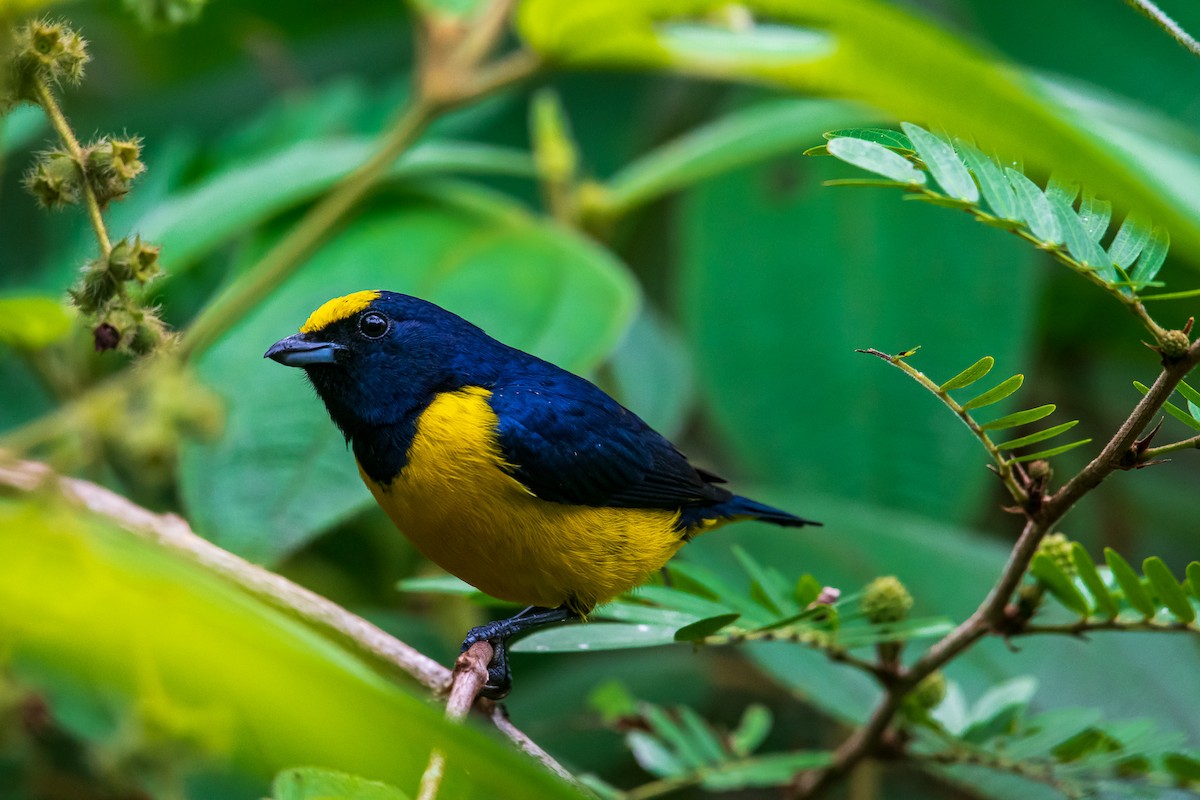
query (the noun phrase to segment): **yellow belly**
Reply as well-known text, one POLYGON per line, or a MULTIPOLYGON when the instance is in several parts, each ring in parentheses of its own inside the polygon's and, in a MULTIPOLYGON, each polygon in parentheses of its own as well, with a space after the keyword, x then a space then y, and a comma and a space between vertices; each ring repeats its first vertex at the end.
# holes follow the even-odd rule
POLYGON ((363 474, 363 480, 395 524, 426 557, 477 588, 495 597, 525 604, 554 607, 565 603, 582 613, 640 583, 669 560, 685 541, 676 527, 678 511, 575 506, 541 500, 505 471, 497 440, 496 417, 489 404, 490 391, 475 386, 438 395, 419 419, 406 466, 389 486, 381 486, 363 474))

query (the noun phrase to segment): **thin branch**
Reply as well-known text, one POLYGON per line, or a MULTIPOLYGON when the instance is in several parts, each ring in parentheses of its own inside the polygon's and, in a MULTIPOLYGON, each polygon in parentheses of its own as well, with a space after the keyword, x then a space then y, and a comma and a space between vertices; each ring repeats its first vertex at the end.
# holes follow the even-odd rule
POLYGON ((1115 631, 1134 632, 1185 633, 1200 634, 1200 627, 1179 622, 1161 623, 1146 619, 1123 621, 1116 619, 1083 619, 1073 623, 1051 624, 1026 624, 1011 632, 1010 636, 1050 634, 1078 636, 1082 637, 1094 632, 1115 631))
MULTIPOLYGON (((446 708, 446 719, 460 723, 469 712, 488 677, 488 665, 493 655, 493 647, 486 641, 476 643, 457 658, 453 672, 446 708)), ((436 748, 431 751, 429 761, 420 781, 417 800, 436 800, 445 771, 446 760, 443 752, 436 748)))
POLYGON ((33 79, 33 85, 39 103, 45 111, 61 141, 67 149, 80 170, 80 180, 87 214, 96 236, 102 258, 107 260, 112 250, 110 238, 101 214, 100 206, 92 187, 86 176, 87 169, 85 152, 70 126, 47 83, 43 77, 35 75, 33 79))
POLYGON ((1194 55, 1200 56, 1200 43, 1183 29, 1175 20, 1168 15, 1151 0, 1126 0, 1127 4, 1151 20, 1194 55))
POLYGON ((1157 447, 1146 449, 1140 456, 1139 461, 1143 463, 1148 462, 1169 454, 1189 449, 1200 449, 1200 434, 1184 440, 1157 447))
MULTIPOLYGON (((183 519, 173 514, 155 514, 94 483, 58 475, 40 462, 7 461, 0 457, 0 485, 24 491, 54 488, 69 502, 109 519, 124 530, 155 543, 208 570, 253 595, 338 638, 364 654, 401 671, 438 695, 451 690, 452 673, 440 664, 358 616, 323 597, 224 550, 194 533, 183 519)), ((510 722, 501 710, 489 700, 479 699, 474 703, 507 738, 554 773, 573 781, 569 772, 510 722)), ((463 700, 451 698, 457 709, 463 700)), ((470 688, 465 683, 460 691, 470 688)))

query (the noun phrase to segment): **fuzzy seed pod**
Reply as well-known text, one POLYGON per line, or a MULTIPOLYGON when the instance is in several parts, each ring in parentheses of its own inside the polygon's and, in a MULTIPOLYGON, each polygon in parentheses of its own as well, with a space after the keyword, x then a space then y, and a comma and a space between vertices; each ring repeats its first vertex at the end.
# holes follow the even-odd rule
POLYGON ((18 29, 14 35, 14 93, 18 98, 37 102, 37 95, 33 85, 38 78, 50 84, 77 84, 82 79, 86 63, 90 60, 84 39, 76 32, 62 23, 44 19, 32 21, 18 29))
POLYGON ((884 576, 875 579, 867 586, 861 601, 861 608, 865 616, 874 623, 896 622, 905 619, 913 604, 913 598, 904 585, 895 576, 884 576))
POLYGON ((85 151, 86 174, 97 200, 102 207, 114 200, 121 200, 130 190, 132 180, 145 171, 145 165, 140 159, 141 140, 137 138, 125 139, 114 139, 105 137, 88 145, 85 151))
POLYGON ((935 671, 922 680, 915 688, 910 696, 913 703, 924 710, 933 710, 945 699, 947 692, 947 683, 942 671, 935 671))
POLYGON ((38 160, 24 178, 24 184, 27 190, 36 197, 40 205, 49 209, 56 209, 66 205, 78 203, 81 195, 82 177, 78 165, 69 154, 61 150, 52 150, 41 154, 38 160))

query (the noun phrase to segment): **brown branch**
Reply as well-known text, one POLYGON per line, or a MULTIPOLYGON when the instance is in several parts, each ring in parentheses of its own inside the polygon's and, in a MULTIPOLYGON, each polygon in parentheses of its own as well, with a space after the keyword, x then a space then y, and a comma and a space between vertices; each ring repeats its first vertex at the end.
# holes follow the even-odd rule
POLYGON ((890 684, 884 684, 885 695, 864 725, 856 729, 836 750, 830 766, 800 774, 793 785, 792 797, 813 798, 877 750, 905 695, 923 679, 956 657, 986 635, 997 632, 1005 618, 1009 601, 1027 570, 1041 540, 1078 501, 1113 472, 1124 467, 1139 435, 1152 421, 1180 382, 1200 361, 1200 340, 1193 343, 1181 358, 1164 361, 1159 376, 1101 452, 1079 473, 1036 508, 1025 507, 1026 523, 999 578, 985 599, 971 616, 934 645, 890 684))
MULTIPOLYGON (((493 655, 493 648, 489 642, 481 640, 457 657, 452 675, 446 709, 446 719, 459 723, 466 717, 487 680, 489 663, 493 655)), ((443 752, 435 748, 431 751, 429 761, 420 781, 417 800, 436 800, 445 771, 446 760, 443 752)))
POLYGON ((173 514, 156 514, 94 483, 58 475, 42 463, 8 460, 0 452, 0 486, 25 491, 56 489, 68 502, 108 519, 124 530, 163 547, 208 570, 258 598, 351 645, 360 652, 402 672, 437 694, 450 693, 449 708, 460 709, 469 690, 468 709, 473 702, 518 748, 540 761, 547 769, 571 781, 570 773, 512 724, 496 705, 485 699, 474 700, 479 691, 472 677, 460 677, 482 660, 485 681, 491 647, 480 642, 457 661, 454 673, 381 629, 323 597, 276 574, 248 562, 195 534, 183 519, 173 514), (468 664, 461 664, 469 654, 468 664))
POLYGON ((1200 628, 1182 622, 1168 623, 1160 623, 1147 619, 1124 621, 1116 619, 1082 619, 1072 623, 1054 624, 1026 624, 1008 634, 1012 636, 1047 634, 1067 635, 1083 637, 1092 632, 1116 631, 1137 632, 1170 632, 1200 634, 1200 628))

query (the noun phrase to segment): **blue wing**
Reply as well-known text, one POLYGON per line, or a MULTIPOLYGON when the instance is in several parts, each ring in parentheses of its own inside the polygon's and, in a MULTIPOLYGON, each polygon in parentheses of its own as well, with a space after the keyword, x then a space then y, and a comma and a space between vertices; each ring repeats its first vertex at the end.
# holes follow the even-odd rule
POLYGON ((535 369, 523 369, 520 377, 496 382, 490 402, 498 417, 499 441, 505 459, 513 466, 513 476, 540 498, 556 502, 592 506, 676 509, 717 504, 732 498, 731 492, 717 485, 722 479, 696 468, 665 438, 590 382, 542 362, 535 369))

